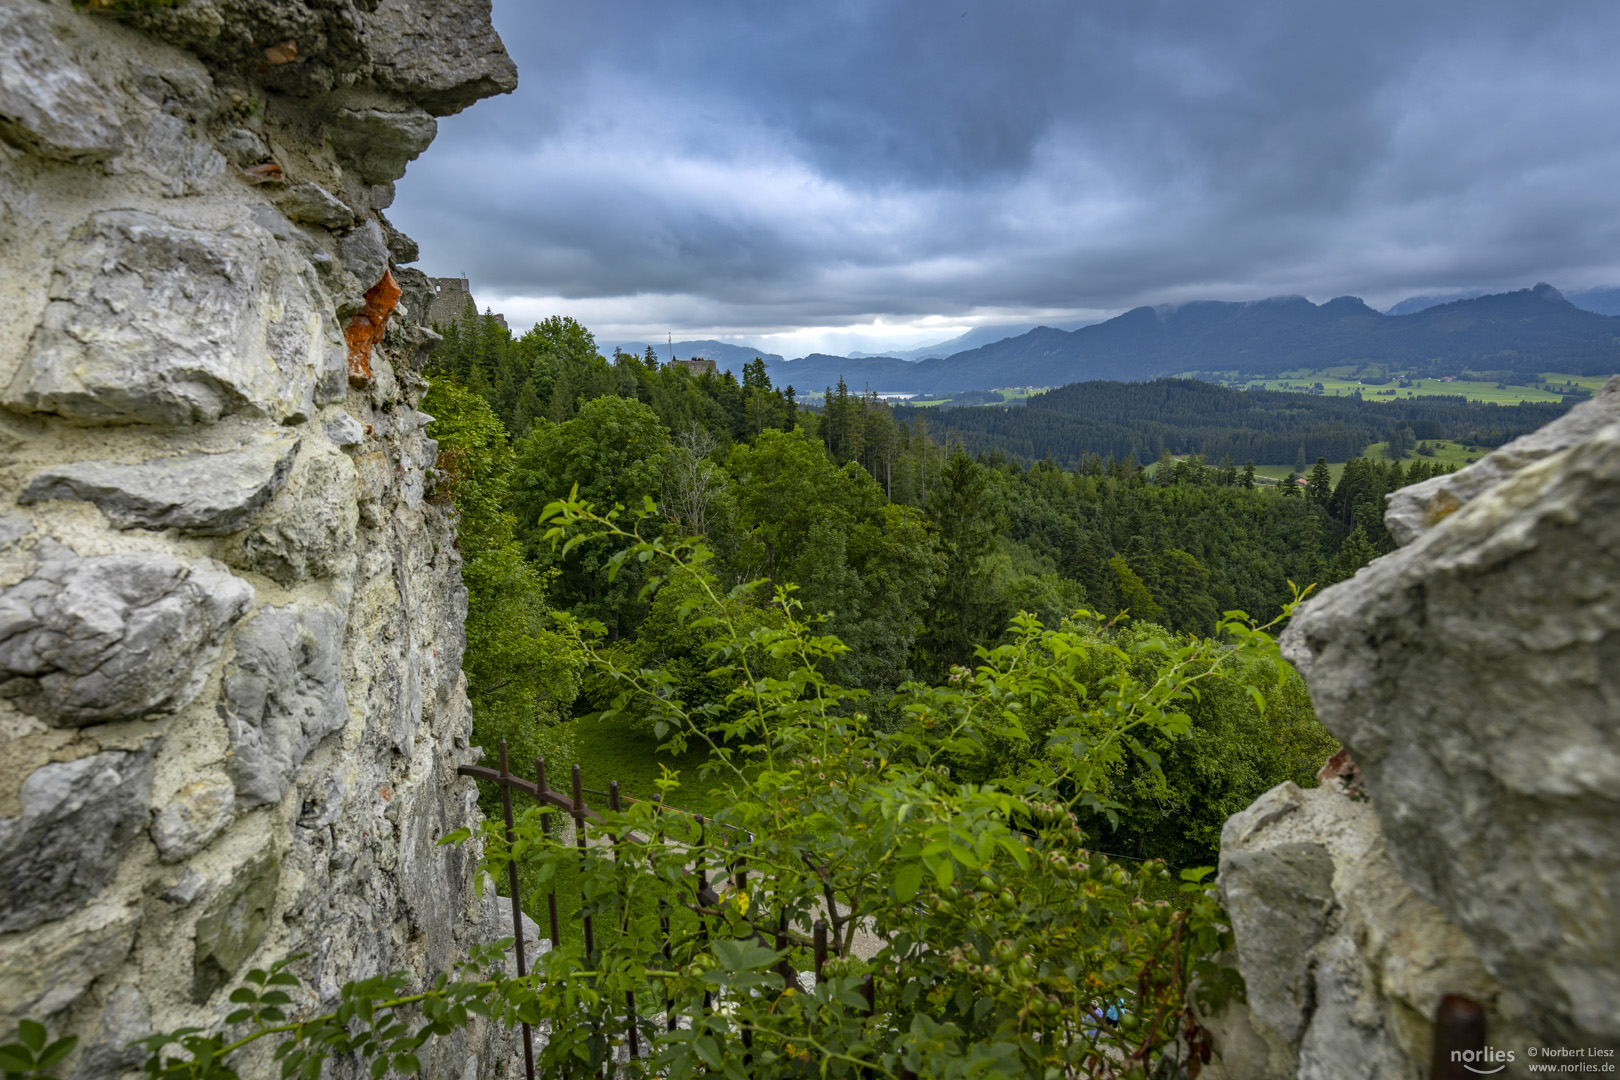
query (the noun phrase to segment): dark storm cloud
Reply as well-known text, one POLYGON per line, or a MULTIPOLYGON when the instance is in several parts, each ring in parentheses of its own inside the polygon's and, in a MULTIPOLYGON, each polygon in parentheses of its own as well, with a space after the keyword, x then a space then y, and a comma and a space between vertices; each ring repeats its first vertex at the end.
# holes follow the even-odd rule
POLYGON ((395 217, 421 240, 429 270, 469 272, 485 291, 510 297, 561 298, 610 322, 759 330, 984 311, 1093 310, 1201 296, 1361 293, 1386 302, 1406 291, 1553 281, 1573 287, 1619 280, 1620 66, 1613 63, 1620 7, 1604 2, 1497 3, 1097 2, 542 4, 497 3, 496 22, 521 72, 520 91, 443 123, 440 139, 403 182, 395 217))

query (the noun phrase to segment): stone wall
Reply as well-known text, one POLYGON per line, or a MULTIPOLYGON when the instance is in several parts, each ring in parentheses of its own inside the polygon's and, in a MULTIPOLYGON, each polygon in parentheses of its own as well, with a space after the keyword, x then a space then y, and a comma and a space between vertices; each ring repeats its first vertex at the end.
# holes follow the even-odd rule
MULTIPOLYGON (((66 1076, 112 1078, 139 1064, 127 1042, 153 1031, 222 1021, 226 989, 245 970, 298 952, 311 1006, 332 1002, 344 981, 401 968, 421 977, 446 968, 486 929, 466 854, 434 841, 476 818, 475 791, 454 769, 474 756, 460 666, 465 600, 448 512, 423 498, 436 447, 424 432, 419 368, 435 337, 419 325, 432 294, 412 243, 383 216, 407 162, 429 145, 440 117, 515 86, 516 74, 489 20, 489 0, 188 0, 178 5, 0 0, 0 391, 0 1040, 25 1016, 82 1038, 66 1076)), ((500 1075, 505 1055, 481 1029, 431 1049, 428 1076, 500 1075)), ((242 1074, 275 1075, 262 1059, 242 1074)))
POLYGON ((1620 382, 1617 376, 1591 401, 1462 471, 1392 494, 1386 520, 1402 547, 1306 604, 1284 635, 1283 650, 1305 676, 1319 717, 1346 747, 1319 790, 1281 786, 1229 821, 1223 833, 1220 881, 1237 940, 1233 959, 1249 983, 1248 1002, 1209 1020, 1219 1046, 1221 1072, 1233 1078, 1428 1077, 1436 1011, 1444 994, 1466 996, 1485 1009, 1486 1045, 1500 1056, 1475 1068, 1524 1077, 1542 1047, 1620 1053, 1620 542, 1620 382))

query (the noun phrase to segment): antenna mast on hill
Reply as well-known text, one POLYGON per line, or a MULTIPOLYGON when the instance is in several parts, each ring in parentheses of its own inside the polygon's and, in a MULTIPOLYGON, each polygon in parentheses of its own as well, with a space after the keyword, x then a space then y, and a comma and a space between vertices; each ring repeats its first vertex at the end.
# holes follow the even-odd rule
POLYGON ((674 356, 672 342, 672 332, 667 334, 667 341, 671 354, 671 363, 673 363, 675 358, 674 356))

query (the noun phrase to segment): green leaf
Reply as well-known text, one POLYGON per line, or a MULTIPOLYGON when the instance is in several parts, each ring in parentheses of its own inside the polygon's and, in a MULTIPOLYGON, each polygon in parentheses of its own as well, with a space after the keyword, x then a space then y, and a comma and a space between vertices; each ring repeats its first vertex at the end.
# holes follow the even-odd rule
POLYGON ((942 888, 949 887, 954 880, 955 872, 954 863, 948 858, 943 858, 938 861, 935 867, 935 876, 937 884, 942 888))
POLYGON ((23 1045, 36 1054, 44 1048, 47 1042, 47 1030, 43 1025, 35 1021, 25 1019, 20 1021, 18 1027, 18 1035, 23 1045))
POLYGON ((711 1067, 718 1069, 722 1067, 722 1058, 719 1046, 715 1039, 705 1035, 696 1039, 693 1044, 695 1050, 705 1063, 711 1067))
POLYGON ((923 868, 920 862, 909 862, 901 865, 896 871, 893 888, 895 899, 901 903, 908 903, 919 891, 923 874, 923 868))
POLYGON ((40 1056, 36 1066, 40 1068, 48 1068, 59 1063, 67 1057, 77 1045, 78 1037, 74 1035, 70 1035, 60 1038, 48 1046, 40 1056))
POLYGON ((729 971, 758 970, 766 968, 775 963, 779 958, 779 954, 752 941, 725 939, 713 942, 713 953, 722 966, 729 971))
POLYGON ((406 1053, 395 1056, 393 1063, 395 1070, 403 1073, 412 1074, 420 1072, 421 1066, 417 1057, 413 1054, 406 1053))
POLYGON ((438 845, 460 844, 470 838, 472 834, 470 829, 463 828, 452 831, 437 841, 438 845))
POLYGON ((0 1047, 0 1068, 9 1073, 22 1073, 32 1070, 34 1063, 33 1054, 25 1047, 19 1044, 8 1044, 0 1047))

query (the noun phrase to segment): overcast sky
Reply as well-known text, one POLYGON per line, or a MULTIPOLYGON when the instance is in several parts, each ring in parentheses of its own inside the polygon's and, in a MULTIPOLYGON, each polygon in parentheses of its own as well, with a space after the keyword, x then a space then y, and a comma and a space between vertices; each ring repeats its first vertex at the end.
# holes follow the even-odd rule
POLYGON ((1381 308, 1413 293, 1525 287, 1543 279, 1568 290, 1620 282, 1620 8, 1613 0, 1370 0, 1333 4, 1278 0, 1004 0, 989 2, 548 2, 495 0, 494 20, 521 73, 519 90, 441 121, 439 139, 400 182, 392 219, 420 242, 430 275, 468 274, 479 299, 522 327, 550 314, 573 314, 603 343, 717 336, 786 354, 922 345, 997 322, 1071 322, 1143 304, 1301 293, 1317 301, 1352 293, 1381 308))

